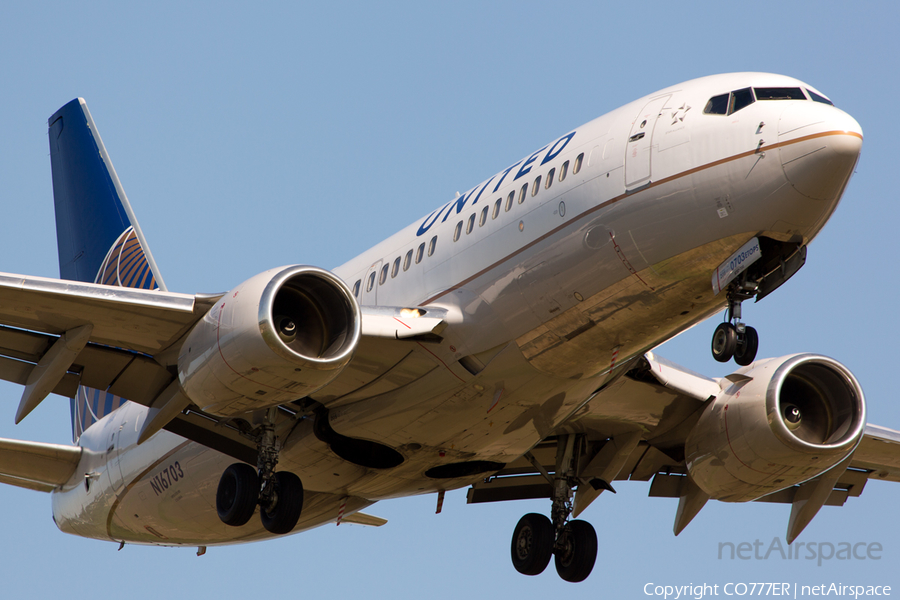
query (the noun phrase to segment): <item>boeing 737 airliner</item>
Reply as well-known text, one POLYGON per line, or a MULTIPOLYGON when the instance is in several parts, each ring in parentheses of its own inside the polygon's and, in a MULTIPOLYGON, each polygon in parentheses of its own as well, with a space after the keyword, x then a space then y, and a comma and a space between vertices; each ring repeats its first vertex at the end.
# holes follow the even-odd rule
POLYGON ((522 574, 537 575, 553 560, 561 578, 581 582, 592 572, 599 545, 592 525, 576 518, 603 492, 625 480, 651 481, 650 495, 679 498, 674 529, 677 535, 711 498, 734 503, 761 499, 792 504, 786 538, 792 542, 823 506, 858 496, 869 478, 900 481, 900 432, 868 425, 861 386, 845 366, 820 354, 802 354, 757 360, 758 331, 743 321, 742 302, 770 295, 804 265, 808 246, 834 211, 857 164, 863 137, 859 124, 812 86, 787 76, 737 72, 701 78, 655 92, 552 139, 333 271, 298 264, 268 269, 224 293, 192 295, 168 292, 86 104, 76 98, 48 119, 61 279, 0 274, 0 378, 26 386, 15 417, 18 423, 51 392, 71 398, 74 446, 0 440, 0 482, 51 493, 54 521, 63 532, 124 543, 198 547, 261 540, 337 521, 382 525, 385 520, 359 512, 379 500, 467 487, 469 503, 545 497, 549 514, 525 514, 512 533, 512 565, 522 574), (724 318, 712 334, 711 350, 717 361, 738 363, 731 374, 713 379, 683 369, 652 352, 662 342, 724 310, 724 318))

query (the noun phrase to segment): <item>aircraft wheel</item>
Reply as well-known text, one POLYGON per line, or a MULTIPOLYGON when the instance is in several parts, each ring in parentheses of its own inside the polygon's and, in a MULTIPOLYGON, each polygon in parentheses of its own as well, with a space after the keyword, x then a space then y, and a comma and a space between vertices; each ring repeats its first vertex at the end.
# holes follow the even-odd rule
POLYGON ((744 335, 738 340, 734 355, 734 360, 738 365, 745 366, 752 363, 757 353, 759 340, 757 331, 753 328, 748 326, 745 329, 744 335))
POLYGON ((293 530, 299 519, 302 509, 304 492, 300 478, 291 472, 279 471, 274 474, 275 492, 275 503, 270 509, 262 508, 260 512, 262 523, 266 530, 275 534, 286 534, 293 530))
POLYGON ((549 563, 552 552, 554 531, 550 520, 544 515, 533 513, 528 513, 521 518, 514 529, 511 546, 511 554, 513 565, 518 572, 525 575, 537 575, 544 571, 549 563))
POLYGON ((258 502, 259 488, 259 480, 256 470, 248 464, 242 463, 235 463, 228 467, 223 473, 218 484, 216 496, 216 507, 219 518, 226 524, 230 526, 241 526, 247 523, 252 516, 258 502))
POLYGON ((720 362, 728 362, 734 355, 737 345, 737 334, 733 324, 725 322, 718 325, 715 330, 712 339, 711 348, 713 357, 720 362))
POLYGON ((558 574, 563 580, 574 583, 583 581, 589 576, 595 563, 598 547, 597 537, 594 529, 590 523, 580 520, 573 520, 568 523, 562 532, 561 549, 556 550, 555 563, 558 574))

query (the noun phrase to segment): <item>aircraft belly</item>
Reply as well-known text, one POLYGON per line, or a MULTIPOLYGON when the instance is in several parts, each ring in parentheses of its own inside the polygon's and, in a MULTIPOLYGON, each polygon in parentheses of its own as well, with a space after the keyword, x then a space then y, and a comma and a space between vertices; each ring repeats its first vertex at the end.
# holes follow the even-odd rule
POLYGON ((542 326, 519 337, 516 342, 531 365, 542 372, 560 377, 573 378, 595 377, 608 371, 612 366, 659 344, 694 323, 706 318, 724 307, 725 297, 714 296, 709 281, 710 274, 733 249, 753 234, 745 233, 708 243, 625 277, 548 321, 542 326))
POLYGON ((511 462, 547 436, 581 406, 600 382, 564 380, 539 373, 528 364, 515 344, 509 344, 476 376, 467 382, 451 382, 447 369, 438 369, 405 388, 335 409, 330 412, 329 425, 341 435, 384 443, 404 455, 404 463, 389 469, 372 469, 353 465, 334 454, 326 443, 317 438, 312 423, 300 424, 287 441, 280 464, 301 475, 307 489, 358 496, 374 500, 464 487, 484 477, 480 472, 457 477, 429 476, 430 469, 474 461, 511 462), (447 390, 438 395, 425 390, 447 390))

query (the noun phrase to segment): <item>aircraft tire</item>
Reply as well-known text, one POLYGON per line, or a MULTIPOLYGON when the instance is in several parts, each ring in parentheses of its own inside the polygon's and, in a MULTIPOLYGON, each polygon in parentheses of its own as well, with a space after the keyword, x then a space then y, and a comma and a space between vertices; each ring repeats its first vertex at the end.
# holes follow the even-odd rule
POLYGON ((737 334, 734 326, 730 323, 725 322, 718 325, 715 330, 712 338, 711 349, 713 357, 719 362, 728 362, 734 355, 737 345, 737 334))
POLYGON ((594 566, 597 554, 598 546, 596 532, 590 523, 580 520, 572 520, 566 526, 563 533, 562 550, 557 551, 555 557, 555 563, 558 574, 563 580, 574 583, 581 582, 589 576, 594 566))
POLYGON ((737 344, 734 355, 734 359, 737 364, 742 366, 746 366, 752 363, 756 356, 758 348, 759 340, 757 331, 752 327, 747 326, 745 330, 744 334, 737 344))
POLYGON ((219 518, 227 525, 236 527, 246 524, 253 515, 258 501, 259 489, 259 480, 256 470, 248 464, 242 463, 235 463, 228 467, 223 473, 218 484, 216 496, 216 507, 219 518))
POLYGON ((300 478, 292 472, 280 471, 274 474, 276 501, 271 510, 263 509, 260 512, 262 523, 266 530, 274 534, 285 534, 291 532, 297 524, 302 510, 304 491, 300 478))
POLYGON ((544 571, 549 563, 552 553, 554 530, 549 518, 544 515, 535 513, 530 513, 523 516, 516 525, 512 538, 511 549, 511 555, 514 568, 520 573, 526 575, 537 575, 544 571))

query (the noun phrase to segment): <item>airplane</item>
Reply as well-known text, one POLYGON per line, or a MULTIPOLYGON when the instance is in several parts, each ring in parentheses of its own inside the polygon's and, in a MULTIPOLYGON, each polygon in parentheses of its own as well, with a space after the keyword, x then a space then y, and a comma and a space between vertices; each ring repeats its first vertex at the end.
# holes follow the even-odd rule
POLYGON ((336 522, 381 526, 386 520, 361 512, 379 500, 436 492, 439 511, 445 491, 468 487, 468 503, 540 498, 549 500, 549 514, 526 513, 514 529, 510 550, 513 567, 525 576, 543 573, 552 558, 560 578, 576 583, 590 576, 599 550, 594 527, 577 516, 620 481, 650 481, 649 496, 678 498, 674 528, 678 536, 710 499, 731 502, 766 501, 791 504, 786 540, 793 542, 824 504, 841 505, 873 479, 900 481, 900 432, 867 424, 864 392, 849 368, 813 352, 757 360, 759 333, 743 320, 742 303, 767 297, 804 266, 808 245, 831 217, 854 171, 864 138, 859 124, 814 87, 791 77, 762 73, 731 73, 700 78, 660 90, 564 133, 334 270, 292 264, 264 271, 224 293, 185 294, 168 291, 84 99, 74 99, 48 119, 60 279, 0 273, 0 378, 25 386, 14 420, 20 422, 51 393, 71 399, 73 445, 0 439, 0 482, 50 493, 54 523, 65 533, 128 544, 206 547, 268 539, 336 522), (656 355, 655 347, 724 310, 709 345, 715 359, 738 367, 721 378, 702 376, 656 355))

